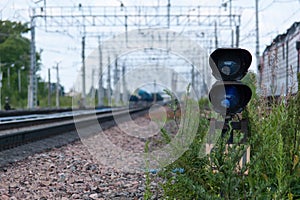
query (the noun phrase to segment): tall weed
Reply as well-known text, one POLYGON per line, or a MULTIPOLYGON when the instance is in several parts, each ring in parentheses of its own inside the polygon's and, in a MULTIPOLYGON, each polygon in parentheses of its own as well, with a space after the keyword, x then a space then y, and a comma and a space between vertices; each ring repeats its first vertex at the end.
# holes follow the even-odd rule
MULTIPOLYGON (((300 151, 299 145, 300 139, 300 92, 298 94, 289 98, 270 105, 266 100, 255 95, 244 112, 243 118, 249 118, 249 129, 250 135, 246 144, 242 145, 234 144, 230 146, 226 145, 230 131, 224 133, 224 137, 220 137, 212 151, 208 156, 198 156, 209 128, 209 123, 205 109, 207 106, 200 106, 200 116, 197 134, 189 148, 182 156, 159 173, 163 180, 162 185, 164 192, 164 199, 300 199, 300 163, 299 165, 300 151), (241 168, 237 168, 237 164, 244 153, 247 146, 250 146, 251 156, 249 162, 241 168), (180 167, 184 169, 184 173, 173 172, 172 169, 180 167)), ((251 77, 248 81, 255 84, 255 81, 251 77)), ((207 101, 201 99, 200 104, 207 101)))

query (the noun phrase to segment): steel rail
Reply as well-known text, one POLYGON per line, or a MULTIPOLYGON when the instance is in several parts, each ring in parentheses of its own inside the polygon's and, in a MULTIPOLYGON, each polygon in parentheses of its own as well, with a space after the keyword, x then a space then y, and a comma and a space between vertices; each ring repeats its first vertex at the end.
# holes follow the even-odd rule
POLYGON ((69 116, 63 120, 59 121, 56 118, 56 121, 48 121, 49 123, 44 124, 41 126, 34 126, 31 128, 15 129, 15 131, 4 131, 0 132, 0 151, 18 146, 27 143, 43 139, 49 137, 73 131, 76 131, 76 126, 87 127, 94 124, 95 120, 95 116, 100 125, 103 123, 110 121, 115 124, 114 117, 121 117, 127 115, 141 112, 142 113, 148 109, 148 107, 144 107, 140 108, 133 108, 135 109, 117 111, 98 114, 96 113, 92 113, 85 115, 81 115, 76 117, 76 122, 74 122, 73 116, 71 117, 69 116))
MULTIPOLYGON (((80 115, 87 116, 97 114, 111 113, 113 109, 105 109, 106 110, 76 110, 72 112, 71 111, 67 112, 56 113, 48 114, 41 114, 17 116, 13 117, 13 116, 5 118, 0 118, 0 131, 8 130, 11 129, 15 129, 24 127, 37 125, 50 123, 58 121, 67 120, 73 119, 74 116, 80 115)), ((119 109, 114 109, 115 110, 121 110, 125 108, 117 108, 119 109)))

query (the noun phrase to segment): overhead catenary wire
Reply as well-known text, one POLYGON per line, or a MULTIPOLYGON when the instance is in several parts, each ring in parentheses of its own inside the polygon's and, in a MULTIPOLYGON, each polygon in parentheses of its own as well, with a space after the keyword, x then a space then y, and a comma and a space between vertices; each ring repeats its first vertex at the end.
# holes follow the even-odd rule
MULTIPOLYGON (((241 23, 242 26, 244 26, 240 29, 242 30, 241 32, 243 35, 241 39, 241 41, 247 40, 250 39, 248 36, 252 37, 251 31, 245 31, 243 30, 248 29, 252 30, 251 29, 251 27, 249 29, 249 26, 251 23, 251 19, 245 23, 241 23), (246 32, 246 36, 245 34, 246 32)), ((280 3, 289 2, 293 2, 290 0, 273 0, 271 3, 266 6, 264 6, 260 12, 262 12, 268 9, 273 6, 274 3, 280 3)), ((185 24, 179 28, 182 28, 184 33, 185 29, 189 27, 188 23, 189 23, 187 18, 183 20, 183 24, 185 24)), ((223 42, 225 42, 223 44, 226 45, 226 39, 225 41, 226 36, 223 37, 225 38, 219 38, 220 44, 221 42, 220 46, 222 46, 222 41, 223 42)), ((52 5, 56 3, 59 5, 62 3, 57 1, 59 0, 54 0, 56 1, 52 1, 52 5)), ((74 6, 78 6, 77 2, 76 0, 72 0, 72 2, 74 6)), ((74 41, 78 41, 79 35, 77 38, 77 36, 72 34, 73 38, 74 36, 74 41)), ((91 5, 89 1, 85 1, 82 5, 83 6, 90 4, 91 5)), ((159 3, 164 6, 166 1, 164 1, 159 3)), ((41 42, 39 46, 43 46, 47 44, 42 43, 41 42)), ((121 5, 122 1, 115 0, 121 5)), ((24 17, 23 13, 25 13, 23 11, 19 13, 22 14, 24 17)), ((189 20, 192 21, 196 19, 192 18, 189 20)), ((218 27, 218 30, 221 30, 221 27, 218 27)), ((67 33, 62 33, 60 34, 64 35, 67 33)), ((89 48, 93 49, 93 45, 89 48)), ((77 48, 79 53, 80 49, 80 48, 77 48)), ((20 16, 16 15, 16 19, 17 18, 20 16)), ((287 20, 282 23, 288 22, 288 20, 287 20)), ((296 13, 294 13, 294 15, 292 17, 296 15, 296 13)), ((86 45, 86 49, 90 49, 87 47, 86 45)), ((210 38, 206 38, 207 40, 210 38)), ((208 45, 208 42, 207 44, 204 45, 208 45)), ((43 48, 46 49, 47 51, 47 48, 43 48)), ((141 1, 138 2, 141 3, 141 1)), ((36 29, 41 29, 39 28, 38 28, 36 29)), ((207 36, 207 34, 204 35, 207 36)), ((264 34, 261 35, 264 36, 264 34)), ((65 47, 63 48, 68 48, 66 47, 65 47)), ((65 51, 63 50, 62 50, 60 51, 65 51)))

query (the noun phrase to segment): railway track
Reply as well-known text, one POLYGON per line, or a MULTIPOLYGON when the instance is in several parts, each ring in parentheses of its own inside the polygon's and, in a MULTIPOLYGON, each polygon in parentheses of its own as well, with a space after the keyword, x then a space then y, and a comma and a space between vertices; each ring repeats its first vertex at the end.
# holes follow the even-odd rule
POLYGON ((0 117, 0 131, 19 128, 37 125, 45 124, 58 121, 65 120, 69 120, 74 118, 72 117, 83 116, 88 116, 92 114, 96 114, 98 115, 107 113, 111 113, 113 111, 120 111, 125 109, 123 108, 104 108, 100 110, 78 110, 62 112, 44 113, 35 113, 26 115, 8 116, 4 117, 0 117))
POLYGON ((73 131, 76 131, 76 126, 86 127, 93 125, 95 117, 101 126, 101 124, 110 122, 112 127, 114 123, 114 117, 121 117, 124 115, 138 113, 145 113, 149 107, 142 107, 140 108, 132 108, 129 110, 122 108, 115 110, 110 109, 106 109, 98 111, 92 110, 78 111, 63 113, 56 115, 47 115, 35 116, 24 118, 18 118, 18 120, 8 120, 0 121, 0 151, 18 146, 24 144, 57 135, 62 134, 73 131), (74 120, 76 117, 76 125, 74 120))

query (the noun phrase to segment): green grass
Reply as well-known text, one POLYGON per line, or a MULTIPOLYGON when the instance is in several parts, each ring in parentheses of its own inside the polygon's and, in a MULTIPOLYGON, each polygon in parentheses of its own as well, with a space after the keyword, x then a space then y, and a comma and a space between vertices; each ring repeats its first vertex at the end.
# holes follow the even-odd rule
MULTIPOLYGON (((197 133, 193 141, 186 152, 181 156, 177 160, 160 171, 159 175, 164 181, 160 184, 164 191, 164 199, 300 199, 300 163, 299 165, 300 151, 299 145, 300 139, 300 93, 295 96, 289 97, 288 104, 283 101, 273 104, 269 108, 265 100, 256 96, 252 99, 242 117, 249 119, 249 131, 251 135, 245 145, 233 144, 225 153, 227 137, 219 138, 212 153, 206 156, 198 156, 203 146, 205 136, 209 129, 209 121, 204 117, 198 119, 198 123, 197 133), (245 151, 247 146, 250 146, 251 152, 250 162, 241 168, 237 169, 237 163, 245 151), (186 169, 184 173, 173 173, 171 170, 178 167, 186 169)), ((207 116, 207 114, 201 114, 207 106, 207 100, 200 100, 200 116, 207 116)))

